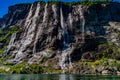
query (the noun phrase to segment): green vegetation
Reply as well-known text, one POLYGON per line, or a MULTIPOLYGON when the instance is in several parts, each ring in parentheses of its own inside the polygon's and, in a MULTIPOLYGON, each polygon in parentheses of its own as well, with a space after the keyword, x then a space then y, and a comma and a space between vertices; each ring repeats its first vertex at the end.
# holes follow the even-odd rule
POLYGON ((44 66, 43 69, 44 73, 55 73, 59 74, 63 71, 61 70, 57 70, 49 66, 49 67, 44 66))
POLYGON ((107 70, 108 70, 112 72, 116 71, 120 71, 120 61, 119 60, 104 58, 100 58, 102 59, 99 59, 95 61, 90 62, 86 61, 80 61, 76 63, 74 63, 78 65, 74 68, 73 68, 72 72, 77 73, 78 70, 75 70, 79 68, 80 69, 84 71, 84 70, 88 72, 91 72, 93 74, 99 74, 102 72, 100 71, 107 70))
POLYGON ((17 64, 13 66, 12 66, 9 72, 12 73, 25 74, 26 74, 30 73, 28 74, 32 73, 33 74, 42 73, 43 71, 42 67, 39 65, 32 64, 32 65, 21 64, 17 64))
POLYGON ((49 47, 48 50, 53 51, 56 49, 53 47, 49 47))
MULTIPOLYGON (((100 3, 110 3, 114 1, 112 0, 81 0, 70 2, 63 2, 60 0, 48 0, 48 3, 51 4, 55 4, 62 3, 62 4, 70 6, 75 5, 82 4, 80 5, 90 6, 100 3)), ((46 1, 45 3, 44 0, 36 0, 36 2, 41 2, 41 4, 45 5, 46 1)))
POLYGON ((98 54, 97 52, 95 56, 97 60, 98 59, 103 58, 114 59, 119 59, 120 55, 120 50, 119 46, 114 45, 116 44, 108 43, 110 44, 106 43, 103 43, 105 44, 100 44, 99 47, 98 54))
POLYGON ((40 64, 31 64, 19 63, 21 64, 17 64, 13 66, 11 65, 2 65, 2 68, 0 68, 0 73, 10 73, 23 74, 34 74, 47 73, 61 73, 61 70, 56 70, 51 67, 47 66, 49 67, 38 65, 40 64))
MULTIPOLYGON (((0 73, 10 73, 25 74, 29 74, 27 73, 31 74, 30 73, 34 74, 41 73, 61 73, 61 70, 57 70, 52 68, 53 67, 47 66, 49 67, 45 66, 44 66, 36 64, 26 64, 25 62, 23 63, 18 64, 14 65, 7 63, 3 63, 3 61, 6 61, 6 58, 1 58, 0 61, 1 65, 0 66, 0 73)), ((0 54, 4 53, 4 52, 7 47, 7 46, 9 43, 11 35, 17 32, 20 32, 20 28, 17 26, 12 26, 14 27, 9 27, 1 28, 0 31, 0 42, 4 45, 0 46, 0 54)), ((44 60, 45 62, 47 58, 43 58, 41 62, 42 63, 43 62, 44 64, 44 60)), ((47 48, 51 51, 55 49, 54 48, 50 47, 52 48, 47 48)), ((9 55, 7 58, 10 57, 9 55)))
POLYGON ((19 27, 17 26, 13 26, 15 27, 5 28, 1 28, 0 31, 0 42, 4 42, 2 41, 6 42, 9 42, 9 38, 12 34, 17 32, 18 30, 19 32, 19 27))
POLYGON ((13 66, 7 65, 2 65, 2 68, 0 68, 0 73, 12 73, 23 74, 27 74, 30 73, 28 74, 32 73, 33 74, 42 73, 43 71, 42 67, 39 65, 34 64, 30 65, 28 65, 21 63, 22 64, 17 64, 13 66))
POLYGON ((6 51, 7 46, 5 46, 0 49, 0 54, 4 53, 5 49, 6 51))
POLYGON ((42 57, 40 61, 40 63, 43 63, 49 59, 46 57, 42 57))
POLYGON ((0 49, 0 54, 2 54, 5 50, 6 49, 8 44, 10 40, 11 35, 19 31, 20 30, 18 26, 12 26, 14 27, 9 27, 1 28, 0 31, 0 44, 1 42, 0 49))
POLYGON ((105 67, 109 69, 115 68, 119 69, 117 70, 120 71, 120 61, 113 59, 102 58, 102 59, 94 61, 96 62, 91 62, 90 66, 91 64, 91 66, 95 66, 95 68, 98 68, 102 66, 103 67, 105 67))

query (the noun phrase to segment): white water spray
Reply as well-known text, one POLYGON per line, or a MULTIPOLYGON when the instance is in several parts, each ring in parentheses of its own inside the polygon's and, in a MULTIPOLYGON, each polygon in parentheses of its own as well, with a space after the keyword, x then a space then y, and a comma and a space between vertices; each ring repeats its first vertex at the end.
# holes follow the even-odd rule
MULTIPOLYGON (((22 55, 25 48, 26 49, 27 46, 30 45, 32 42, 34 37, 36 35, 33 33, 35 30, 36 29, 36 21, 37 21, 37 18, 39 13, 39 9, 40 9, 40 3, 37 4, 37 8, 34 15, 33 18, 31 18, 32 19, 25 22, 28 22, 28 23, 33 22, 31 24, 24 27, 27 27, 29 29, 27 30, 26 35, 23 40, 21 40, 21 46, 20 49, 18 50, 18 54, 16 55, 16 57, 15 57, 15 61, 19 61, 20 59, 27 55, 22 55), (29 21, 31 21, 29 22, 29 21)), ((27 19, 30 17, 30 14, 29 14, 27 19)), ((30 13, 33 13, 30 11, 30 13)))
MULTIPOLYGON (((33 5, 32 3, 30 10, 26 19, 25 26, 25 32, 28 30, 29 26, 31 23, 31 18, 33 10, 32 11, 33 5)), ((26 35, 27 34, 23 35, 26 36, 26 35)))
POLYGON ((28 23, 31 19, 32 13, 33 9, 32 11, 33 5, 32 3, 30 10, 26 19, 25 27, 26 26, 27 26, 28 23))
MULTIPOLYGON (((35 23, 37 20, 37 16, 38 18, 40 8, 40 4, 38 3, 35 15, 34 14, 34 19, 35 19, 33 23, 34 25, 35 27, 36 25, 36 23, 35 23)), ((33 47, 33 54, 36 53, 36 39, 33 47)))
MULTIPOLYGON (((72 32, 73 23, 72 12, 70 12, 69 15, 68 20, 69 18, 69 24, 71 25, 69 25, 72 32)), ((70 50, 69 54, 69 63, 70 67, 68 68, 72 68, 73 66, 72 65, 71 58, 71 54, 70 56, 71 52, 70 50)), ((71 43, 70 48, 72 48, 71 50, 73 50, 73 46, 71 43)), ((71 11, 71 8, 68 9, 71 11)), ((70 4, 70 6, 71 6, 71 5, 70 4)))
POLYGON ((69 13, 69 22, 71 31, 72 31, 73 21, 72 15, 73 14, 69 13))
POLYGON ((56 25, 58 21, 57 18, 57 8, 55 7, 57 7, 54 3, 52 6, 53 13, 54 12, 55 23, 56 25))
POLYGON ((82 37, 82 43, 86 42, 84 40, 84 38, 85 34, 84 36, 85 31, 85 27, 83 26, 85 26, 85 22, 84 13, 83 6, 80 5, 79 7, 80 19, 80 24, 82 28, 81 27, 82 37))
MULTIPOLYGON (((59 63, 59 65, 60 65, 63 72, 64 74, 65 72, 65 67, 66 69, 65 61, 67 54, 65 52, 64 54, 62 50, 62 52, 61 59, 59 63)), ((64 35, 66 31, 65 30, 65 25, 63 15, 62 8, 60 8, 60 12, 61 24, 62 30, 62 34, 65 40, 65 36, 64 35)), ((66 45, 65 41, 64 39, 63 46, 63 51, 66 45)))
POLYGON ((69 64, 71 68, 72 66, 71 59, 70 55, 71 49, 67 47, 69 47, 69 39, 70 41, 68 31, 66 29, 66 25, 64 20, 63 11, 62 13, 62 8, 60 8, 60 15, 61 21, 60 19, 62 30, 63 40, 64 38, 63 43, 63 47, 62 52, 61 59, 59 63, 59 65, 60 65, 63 72, 64 73, 65 73, 66 65, 66 58, 68 55, 69 59, 69 64))
POLYGON ((57 18, 57 14, 56 11, 57 13, 57 8, 55 7, 57 7, 54 3, 52 6, 52 11, 53 9, 55 19, 57 18))
MULTIPOLYGON (((41 34, 43 27, 39 27, 38 30, 38 32, 37 32, 34 44, 33 50, 33 54, 37 53, 36 52, 36 45, 38 41, 39 37, 40 33, 41 34)), ((43 20, 41 26, 44 24, 47 18, 48 13, 47 12, 47 8, 48 4, 47 2, 44 9, 44 13, 43 20)))
POLYGON ((46 3, 45 8, 43 20, 43 23, 46 21, 48 13, 47 11, 48 3, 46 3))

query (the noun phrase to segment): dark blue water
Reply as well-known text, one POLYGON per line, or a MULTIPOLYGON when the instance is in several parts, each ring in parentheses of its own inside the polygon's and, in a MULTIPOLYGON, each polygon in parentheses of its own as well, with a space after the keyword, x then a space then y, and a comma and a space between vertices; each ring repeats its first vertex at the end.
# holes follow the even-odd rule
POLYGON ((57 75, 59 74, 0 74, 0 80, 120 80, 120 76, 114 75, 78 75, 68 74, 70 75, 61 74, 57 75))

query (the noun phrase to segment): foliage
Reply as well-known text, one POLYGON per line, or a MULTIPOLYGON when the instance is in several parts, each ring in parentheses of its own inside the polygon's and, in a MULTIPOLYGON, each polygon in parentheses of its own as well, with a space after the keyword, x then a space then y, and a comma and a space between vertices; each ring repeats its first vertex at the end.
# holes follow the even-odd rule
POLYGON ((28 74, 33 73, 31 74, 35 73, 34 74, 42 73, 43 71, 42 67, 40 65, 34 64, 29 65, 21 64, 16 64, 15 66, 11 67, 10 72, 13 73, 24 74, 28 74))
MULTIPOLYGON (((62 4, 70 6, 75 5, 82 4, 80 5, 90 6, 100 3, 110 3, 114 1, 112 0, 81 0, 70 2, 63 2, 60 0, 48 0, 47 2, 50 4, 62 4)), ((47 3, 43 0, 36 0, 36 2, 39 2, 44 5, 47 3)))
POLYGON ((92 66, 97 66, 95 67, 99 66, 100 67, 101 66, 111 68, 116 67, 119 71, 120 69, 120 61, 113 59, 101 58, 103 59, 97 60, 94 62, 92 62, 92 66))
POLYGON ((97 65, 105 66, 109 65, 108 60, 107 58, 103 58, 99 60, 97 60, 92 64, 94 65, 98 66, 97 65))
POLYGON ((19 74, 34 74, 47 73, 61 73, 61 70, 57 70, 49 66, 42 66, 38 64, 31 64, 19 63, 21 64, 12 65, 14 66, 10 65, 3 65, 1 66, 5 68, 0 68, 0 73, 6 73, 19 74), (6 69, 10 69, 8 70, 6 72, 6 69))
POLYGON ((49 47, 48 50, 53 51, 56 49, 53 47, 49 47))
POLYGON ((0 54, 3 53, 6 48, 6 47, 8 44, 10 40, 10 36, 15 33, 19 31, 20 30, 18 26, 11 26, 13 27, 9 27, 1 28, 0 31, 0 44, 1 42, 0 49, 0 54))
POLYGON ((77 71, 76 69, 78 68, 82 70, 84 70, 89 69, 87 70, 94 74, 98 73, 102 73, 100 72, 106 69, 112 72, 116 71, 120 71, 120 61, 119 60, 104 58, 100 58, 102 59, 99 59, 95 61, 87 62, 89 61, 80 61, 76 63, 77 67, 76 65, 75 69, 73 68, 74 73, 78 72, 77 71))
POLYGON ((0 54, 4 53, 5 50, 7 46, 3 46, 5 47, 0 48, 0 54))
POLYGON ((44 66, 43 69, 44 73, 55 73, 59 74, 63 71, 60 70, 57 70, 49 66, 44 66))
POLYGON ((8 40, 9 38, 12 34, 17 32, 18 30, 19 32, 19 27, 17 26, 12 27, 8 28, 4 27, 6 28, 1 28, 0 31, 0 41, 9 42, 8 40))
POLYGON ((110 43, 109 44, 107 43, 103 43, 105 44, 100 44, 98 48, 99 48, 98 53, 96 53, 95 57, 96 55, 96 59, 105 58, 114 59, 118 59, 120 56, 120 48, 114 44, 110 43))

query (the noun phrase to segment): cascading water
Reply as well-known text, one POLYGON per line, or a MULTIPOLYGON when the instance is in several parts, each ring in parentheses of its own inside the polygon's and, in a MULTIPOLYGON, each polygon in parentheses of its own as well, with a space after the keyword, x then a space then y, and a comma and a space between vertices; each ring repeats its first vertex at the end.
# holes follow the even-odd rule
MULTIPOLYGON (((31 23, 31 18, 33 10, 32 11, 33 7, 33 4, 32 4, 28 15, 26 19, 25 25, 26 27, 25 26, 25 31, 26 33, 31 23)), ((23 35, 26 36, 26 34, 23 35)))
POLYGON ((57 8, 55 7, 57 7, 54 3, 52 6, 53 13, 54 12, 55 23, 56 25, 58 21, 57 18, 57 8))
POLYGON ((48 13, 47 11, 48 3, 46 3, 45 8, 43 20, 43 23, 46 21, 48 13))
MULTIPOLYGON (((68 23, 70 27, 70 28, 72 32, 73 21, 71 9, 71 7, 69 7, 69 13, 70 11, 69 15, 68 20, 69 18, 69 23, 68 23)), ((71 5, 70 4, 70 6, 71 6, 71 5)))
POLYGON ((85 22, 84 13, 83 9, 84 11, 83 6, 80 5, 79 7, 80 19, 80 24, 82 28, 81 27, 82 37, 82 43, 86 42, 84 40, 84 38, 85 34, 84 36, 85 30, 85 22))
POLYGON ((69 13, 69 20, 70 28, 72 31, 72 26, 73 22, 72 15, 73 14, 69 13))
MULTIPOLYGON (((37 21, 37 18, 39 13, 39 9, 40 9, 40 3, 37 4, 37 7, 35 13, 33 17, 31 20, 28 20, 30 18, 32 12, 31 12, 31 9, 30 11, 27 19, 28 21, 27 20, 25 24, 27 24, 27 26, 24 26, 28 28, 28 31, 26 32, 26 35, 23 40, 21 41, 21 46, 20 49, 18 50, 18 54, 15 56, 15 58, 14 58, 15 60, 14 61, 19 61, 22 58, 27 55, 22 55, 24 53, 22 52, 24 49, 26 49, 27 46, 30 45, 33 40, 35 34, 33 33, 35 30, 36 29, 36 21, 37 21), (27 23, 30 23, 30 25, 27 24, 27 23), (33 22, 31 23, 31 22, 33 22)), ((31 6, 32 7, 32 6, 31 6)), ((32 8, 31 8, 32 9, 32 8)))
POLYGON ((70 49, 69 56, 69 63, 70 67, 68 68, 72 68, 73 66, 72 67, 71 55, 70 54, 72 49, 73 51, 73 45, 70 49))
MULTIPOLYGON (((35 22, 38 20, 36 18, 38 17, 40 8, 40 4, 38 4, 37 7, 36 12, 34 16, 35 20, 34 19, 34 26, 36 26, 36 23, 35 22)), ((36 53, 36 39, 33 47, 33 54, 36 53)))
POLYGON ((64 41, 63 42, 63 47, 61 58, 59 65, 60 65, 62 70, 63 70, 63 74, 65 71, 64 70, 66 66, 65 63, 65 59, 67 54, 65 53, 63 53, 64 50, 67 46, 65 42, 65 31, 66 33, 65 28, 64 18, 63 15, 62 8, 60 8, 60 15, 61 21, 62 33, 64 41))
POLYGON ((70 40, 68 32, 66 29, 66 25, 64 19, 63 13, 62 10, 62 6, 60 9, 60 15, 61 21, 60 19, 62 31, 63 39, 63 47, 62 52, 61 59, 59 63, 59 65, 60 65, 63 72, 64 73, 65 73, 66 65, 65 61, 66 63, 66 58, 68 55, 69 59, 69 64, 71 68, 72 66, 71 59, 70 55, 71 49, 67 47, 69 47, 69 40, 70 40))
MULTIPOLYGON (((71 7, 69 9, 70 13, 69 14, 69 19, 68 17, 69 21, 70 25, 69 25, 72 32, 73 21, 71 9, 71 7)), ((69 53, 69 63, 70 67, 68 68, 72 68, 73 66, 72 65, 70 51, 69 53)), ((71 51, 73 49, 73 45, 69 46, 72 48, 71 51)), ((69 5, 71 6, 71 4, 69 5)))
MULTIPOLYGON (((41 33, 42 29, 42 27, 39 27, 38 30, 38 32, 37 32, 34 44, 33 50, 33 54, 37 53, 36 52, 36 45, 38 41, 40 33, 41 33)), ((44 24, 47 18, 46 19, 47 15, 47 9, 48 3, 46 3, 44 10, 44 14, 43 18, 42 25, 44 24)))

